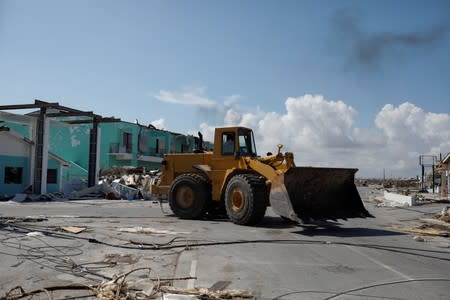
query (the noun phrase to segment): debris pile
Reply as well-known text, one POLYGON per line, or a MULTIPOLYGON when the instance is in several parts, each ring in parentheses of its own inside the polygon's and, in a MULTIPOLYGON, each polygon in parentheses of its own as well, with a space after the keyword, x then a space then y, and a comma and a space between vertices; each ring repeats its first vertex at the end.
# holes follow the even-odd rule
POLYGON ((435 216, 435 219, 448 223, 450 223, 450 206, 445 206, 440 213, 435 216))
POLYGON ((202 297, 209 299, 238 299, 253 298, 252 294, 246 291, 232 290, 210 290, 212 289, 198 287, 194 288, 178 288, 170 286, 161 286, 160 290, 167 293, 179 294, 188 295, 192 295, 202 297))
POLYGON ((72 284, 65 286, 56 286, 46 287, 26 292, 22 287, 18 286, 9 290, 0 300, 13 300, 31 297, 41 294, 46 294, 49 300, 54 298, 49 294, 54 291, 69 290, 85 290, 91 292, 87 297, 95 297, 100 300, 140 300, 163 299, 165 295, 175 294, 177 295, 194 296, 212 300, 231 299, 244 299, 253 298, 251 292, 234 290, 217 290, 199 287, 193 288, 179 288, 173 287, 171 282, 174 280, 179 280, 196 279, 196 277, 173 278, 163 279, 157 277, 150 277, 151 268, 144 267, 132 270, 122 275, 114 275, 110 280, 104 280, 99 284, 90 285, 82 284, 72 284), (132 279, 130 275, 137 272, 141 274, 132 279), (147 271, 145 275, 142 271, 147 271))
MULTIPOLYGON (((103 178, 101 182, 109 185, 111 189, 106 192, 106 199, 123 199, 130 200, 139 199, 150 200, 156 198, 152 193, 151 188, 159 179, 161 175, 161 171, 157 170, 146 172, 145 173, 145 169, 143 173, 135 173, 120 175, 120 178, 116 175, 110 175, 103 178)), ((106 185, 103 189, 107 189, 106 185)))
MULTIPOLYGON (((158 197, 152 193, 152 185, 156 184, 162 174, 159 170, 147 171, 144 170, 139 173, 122 174, 124 170, 120 169, 115 173, 111 171, 101 178, 98 184, 94 186, 85 188, 74 189, 65 194, 60 192, 50 193, 39 195, 34 195, 30 193, 18 193, 10 197, 2 197, 0 200, 9 200, 15 202, 42 201, 56 201, 79 200, 98 199, 121 200, 133 200, 137 199, 152 200, 158 197)), ((131 170, 139 171, 139 169, 133 169, 131 170)))
POLYGON ((402 226, 393 224, 385 226, 388 228, 397 231, 405 232, 422 235, 426 236, 430 236, 449 237, 450 235, 450 229, 445 226, 442 226, 438 224, 433 224, 428 223, 418 226, 402 226))

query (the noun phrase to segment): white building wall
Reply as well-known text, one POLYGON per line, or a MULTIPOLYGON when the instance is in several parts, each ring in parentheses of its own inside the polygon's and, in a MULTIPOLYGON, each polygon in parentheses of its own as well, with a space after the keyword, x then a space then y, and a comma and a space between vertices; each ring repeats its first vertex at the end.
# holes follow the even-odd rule
POLYGON ((0 151, 0 155, 13 156, 25 157, 29 157, 30 155, 30 144, 23 140, 18 139, 12 136, 11 136, 9 132, 0 132, 0 145, 1 143, 0 151))

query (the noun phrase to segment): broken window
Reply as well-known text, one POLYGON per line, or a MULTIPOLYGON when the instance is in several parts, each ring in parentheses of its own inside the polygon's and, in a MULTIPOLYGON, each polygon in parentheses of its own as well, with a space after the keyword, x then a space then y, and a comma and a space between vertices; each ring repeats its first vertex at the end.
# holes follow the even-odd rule
POLYGON ((48 169, 47 172, 47 183, 50 184, 56 184, 57 182, 57 169, 48 169))
POLYGON ((23 168, 21 167, 5 167, 5 172, 4 183, 7 184, 22 184, 22 178, 23 168))
POLYGON ((125 152, 127 153, 131 153, 132 151, 132 134, 130 133, 124 132, 123 135, 123 145, 125 148, 125 152))

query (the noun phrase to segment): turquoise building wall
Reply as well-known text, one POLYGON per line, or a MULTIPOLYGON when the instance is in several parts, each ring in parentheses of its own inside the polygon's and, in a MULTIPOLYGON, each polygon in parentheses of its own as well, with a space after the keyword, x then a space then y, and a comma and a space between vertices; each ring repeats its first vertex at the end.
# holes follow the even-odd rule
POLYGON ((63 176, 65 180, 78 179, 86 179, 88 174, 89 142, 89 133, 91 125, 87 124, 75 125, 68 125, 55 122, 50 122, 49 146, 49 150, 58 156, 71 163, 69 168, 64 172, 63 176))
POLYGON ((30 184, 29 179, 30 173, 30 162, 29 158, 25 157, 8 156, 4 155, 0 155, 0 193, 3 195, 13 195, 17 193, 22 193, 30 184), (5 184, 5 167, 22 167, 22 177, 21 184, 5 184))
MULTIPOLYGON (((32 184, 30 181, 30 158, 27 157, 15 156, 0 155, 0 194, 5 195, 13 195, 17 193, 22 193, 32 184), (5 181, 5 167, 17 167, 22 168, 22 175, 20 184, 7 184, 5 181)), ((57 174, 57 178, 56 183, 52 184, 47 183, 47 192, 50 193, 59 191, 59 188, 62 177, 60 173, 61 168, 59 162, 49 158, 48 163, 48 169, 56 169, 57 174)))
MULTIPOLYGON (((121 121, 122 122, 100 123, 100 153, 99 158, 100 172, 115 167, 144 167, 148 169, 158 169, 161 163, 145 161, 150 157, 162 157, 167 153, 190 152, 194 150, 195 146, 194 137, 174 133, 162 130, 158 130, 151 126, 144 126, 133 123, 121 121), (123 133, 131 133, 131 151, 125 156, 117 155, 117 153, 126 153, 123 141, 123 133), (118 159, 120 157, 127 159, 118 159)), ((73 179, 81 179, 86 180, 88 175, 89 151, 89 134, 93 124, 70 124, 58 122, 56 118, 50 120, 49 145, 49 151, 55 154, 70 163, 70 168, 64 168, 62 174, 58 174, 58 178, 62 177, 63 181, 69 181, 73 179)), ((34 141, 34 137, 30 137, 30 129, 28 124, 21 124, 6 122, 1 124, 7 126, 24 137, 34 141)), ((48 187, 50 192, 59 188, 56 184, 48 187)), ((74 117, 70 119, 78 119, 74 117)))

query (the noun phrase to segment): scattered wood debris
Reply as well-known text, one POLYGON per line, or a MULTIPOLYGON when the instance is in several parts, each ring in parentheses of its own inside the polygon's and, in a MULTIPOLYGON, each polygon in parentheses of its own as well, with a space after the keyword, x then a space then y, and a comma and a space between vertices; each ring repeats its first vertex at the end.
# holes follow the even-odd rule
POLYGON ((195 288, 178 288, 170 286, 164 286, 160 287, 161 291, 168 293, 200 296, 207 297, 215 299, 232 299, 253 298, 253 295, 249 292, 245 291, 233 290, 219 290, 215 291, 207 288, 203 288, 199 287, 195 288))
POLYGON ((447 237, 450 235, 448 231, 439 230, 434 228, 432 224, 423 224, 423 225, 416 227, 412 227, 395 225, 391 225, 387 226, 389 228, 393 230, 395 230, 403 232, 413 233, 422 235, 433 236, 447 237))

